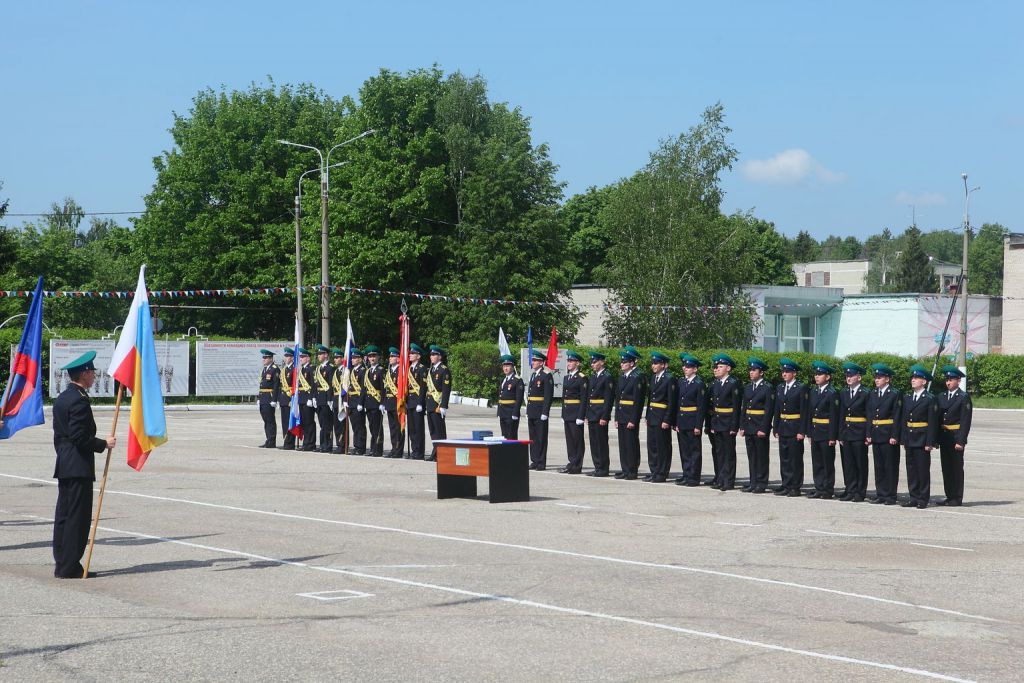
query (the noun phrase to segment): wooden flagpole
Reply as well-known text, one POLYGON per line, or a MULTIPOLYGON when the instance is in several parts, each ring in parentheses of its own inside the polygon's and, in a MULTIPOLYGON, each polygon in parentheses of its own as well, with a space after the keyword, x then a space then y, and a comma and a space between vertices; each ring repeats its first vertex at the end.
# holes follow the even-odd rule
MULTIPOLYGON (((86 554, 82 578, 87 578, 96 535, 107 481, 109 468, 111 460, 112 448, 108 448, 102 477, 99 496, 95 515, 93 519, 89 541, 86 554)), ((120 410, 123 390, 124 386, 119 384, 115 405, 115 410, 110 435, 115 438, 120 410)))

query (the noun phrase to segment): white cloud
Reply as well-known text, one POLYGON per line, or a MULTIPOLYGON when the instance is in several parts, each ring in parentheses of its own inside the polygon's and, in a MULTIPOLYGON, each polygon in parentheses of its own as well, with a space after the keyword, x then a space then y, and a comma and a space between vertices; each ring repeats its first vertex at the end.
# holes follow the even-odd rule
POLYGON ((741 173, 749 180, 756 182, 783 184, 796 184, 812 178, 825 183, 843 182, 846 178, 846 173, 832 171, 816 160, 804 149, 796 148, 783 151, 768 159, 746 161, 741 164, 741 173))
POLYGON ((894 203, 906 205, 925 206, 943 205, 947 203, 947 199, 943 194, 934 192, 927 192, 913 193, 902 190, 894 196, 894 203))

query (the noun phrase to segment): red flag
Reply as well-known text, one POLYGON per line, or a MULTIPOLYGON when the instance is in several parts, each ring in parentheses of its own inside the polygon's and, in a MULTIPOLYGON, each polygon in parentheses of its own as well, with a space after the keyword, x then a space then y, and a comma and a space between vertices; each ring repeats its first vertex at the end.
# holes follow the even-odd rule
POLYGON ((406 422, 406 409, 410 361, 409 357, 410 347, 410 321, 408 315, 404 314, 399 317, 400 325, 400 349, 397 391, 397 406, 401 428, 404 433, 406 422))
POLYGON ((558 353, 558 339, 557 330, 553 325, 547 353, 547 358, 546 365, 551 371, 555 370, 558 353))

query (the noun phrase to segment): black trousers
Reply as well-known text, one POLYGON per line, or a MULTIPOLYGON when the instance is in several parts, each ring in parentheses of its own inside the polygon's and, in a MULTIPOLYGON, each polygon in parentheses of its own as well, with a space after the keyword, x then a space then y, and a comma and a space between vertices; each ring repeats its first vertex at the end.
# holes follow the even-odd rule
POLYGON ((694 434, 692 429, 681 429, 677 434, 677 438, 682 469, 682 479, 687 483, 699 483, 702 469, 702 454, 701 437, 694 434))
POLYGON ((940 459, 943 477, 943 485, 947 501, 962 502, 963 497, 964 483, 963 457, 964 451, 955 450, 955 437, 951 433, 944 431, 940 435, 940 459))
POLYGON ((620 463, 621 471, 627 475, 635 477, 638 472, 640 461, 639 426, 629 429, 625 423, 617 423, 618 442, 620 463))
POLYGON ((854 440, 852 441, 842 441, 840 446, 845 489, 847 494, 860 498, 865 498, 868 480, 868 449, 866 443, 862 440, 854 440))
POLYGON ((350 416, 352 432, 352 438, 351 449, 354 454, 363 455, 366 453, 367 434, 366 413, 355 408, 351 410, 350 416))
POLYGON ((90 527, 93 495, 93 480, 89 478, 58 478, 58 492, 53 533, 53 555, 55 563, 55 576, 80 578, 83 573, 81 560, 87 546, 90 527))
MULTIPOLYGON (((805 441, 797 440, 795 436, 783 436, 779 435, 779 461, 781 480, 780 488, 789 491, 800 491, 802 487, 804 478, 804 463, 805 441)), ((812 465, 813 463, 813 444, 812 446, 812 465)))
POLYGON ((400 424, 399 413, 396 411, 387 411, 387 415, 389 430, 389 435, 391 447, 389 454, 393 457, 400 457, 404 454, 405 442, 405 436, 400 424))
POLYGON ((542 420, 539 417, 535 418, 528 418, 528 425, 529 435, 531 442, 529 448, 531 463, 536 467, 546 468, 546 459, 548 440, 549 424, 549 420, 542 420))
POLYGON ((410 448, 410 457, 416 459, 422 459, 425 451, 425 417, 424 412, 416 410, 416 404, 408 404, 407 421, 407 428, 409 432, 410 448))
POLYGON ((567 469, 574 471, 581 472, 585 453, 584 426, 576 424, 574 419, 570 421, 564 421, 564 430, 566 442, 568 461, 567 469))
POLYGON ((708 437, 711 448, 711 453, 713 468, 713 472, 712 485, 718 485, 720 478, 721 457, 719 451, 719 442, 716 438, 714 432, 707 432, 708 437))
POLYGON ((672 458, 672 429, 661 429, 661 422, 655 424, 647 424, 647 445, 649 470, 652 475, 660 477, 667 477, 670 471, 672 458))
POLYGON ((329 451, 333 445, 334 424, 335 420, 335 413, 326 399, 318 399, 316 410, 317 419, 320 427, 319 432, 319 442, 321 450, 329 451))
POLYGON ((610 466, 609 439, 609 424, 600 425, 598 420, 592 420, 588 422, 588 427, 591 455, 595 472, 607 474, 610 466))
POLYGON ((511 440, 518 440, 519 419, 503 418, 499 418, 499 422, 501 433, 503 438, 511 440))
POLYGON ((277 409, 268 402, 260 404, 259 408, 260 414, 264 424, 265 436, 265 442, 268 444, 276 445, 277 424, 277 409))
POLYGON ((281 419, 281 428, 283 436, 283 446, 294 448, 296 440, 295 435, 290 433, 288 428, 291 405, 291 397, 282 397, 282 401, 279 406, 281 419))
POLYGON ((750 487, 757 489, 766 489, 769 482, 769 440, 767 436, 759 437, 755 434, 745 433, 745 442, 748 460, 750 487))
POLYGON ((427 419, 429 431, 432 443, 432 450, 431 457, 436 459, 436 454, 437 448, 434 442, 447 438, 445 417, 438 412, 432 411, 427 413, 427 419))
POLYGON ((373 407, 366 410, 369 434, 369 454, 373 456, 383 456, 383 415, 380 411, 379 407, 373 407))
MULTIPOLYGON (((811 441, 812 472, 815 490, 820 493, 834 495, 835 479, 835 445, 828 445, 828 441, 811 441)), ((802 458, 801 460, 801 475, 802 473, 802 458)))
POLYGON ((736 435, 723 431, 712 434, 713 453, 717 447, 717 470, 716 474, 718 485, 726 490, 733 489, 735 485, 736 457, 736 435))
POLYGON ((927 503, 930 499, 930 479, 931 453, 923 448, 914 448, 907 446, 906 451, 906 463, 909 495, 912 501, 927 503))
POLYGON ((872 446, 876 487, 876 497, 885 500, 896 501, 900 466, 900 454, 898 445, 892 445, 887 442, 882 443, 874 442, 872 446))
POLYGON ((312 406, 307 406, 304 402, 300 407, 300 415, 303 432, 303 449, 313 449, 316 445, 316 433, 315 410, 312 406))

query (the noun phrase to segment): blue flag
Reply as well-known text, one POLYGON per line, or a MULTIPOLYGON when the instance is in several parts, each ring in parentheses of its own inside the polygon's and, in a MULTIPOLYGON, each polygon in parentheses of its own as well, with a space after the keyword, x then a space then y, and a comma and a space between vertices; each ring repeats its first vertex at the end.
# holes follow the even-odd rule
POLYGON ((39 276, 26 322, 18 348, 12 360, 12 372, 7 386, 4 391, 0 416, 4 424, 0 432, 0 439, 7 439, 21 429, 44 423, 41 372, 43 278, 39 276))
POLYGON ((528 326, 527 342, 528 348, 528 355, 526 365, 523 369, 521 373, 523 376, 527 376, 527 371, 531 366, 533 356, 532 335, 532 327, 528 326))

